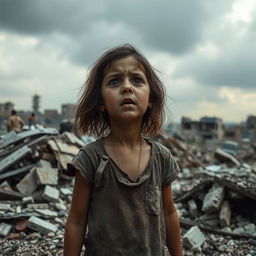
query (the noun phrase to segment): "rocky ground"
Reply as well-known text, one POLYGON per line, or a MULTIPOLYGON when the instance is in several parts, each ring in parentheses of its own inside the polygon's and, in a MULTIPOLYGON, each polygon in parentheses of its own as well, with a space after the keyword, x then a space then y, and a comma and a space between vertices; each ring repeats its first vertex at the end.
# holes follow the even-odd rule
MULTIPOLYGON (((49 221, 59 227, 56 233, 51 232, 46 235, 30 230, 24 230, 24 232, 20 232, 14 231, 5 238, 0 239, 0 256, 54 256, 63 255, 63 251, 64 229, 69 207, 70 207, 71 195, 66 196, 62 195, 61 196, 62 203, 67 206, 65 211, 61 210, 57 210, 58 217, 53 218, 49 221)), ((184 255, 190 256, 194 255, 199 256, 209 255, 214 256, 256 256, 256 239, 235 239, 229 236, 222 236, 202 231, 206 239, 206 240, 200 248, 194 251, 187 249, 184 245, 184 255)), ((182 228, 182 236, 183 238, 188 229, 182 228)), ((64 186, 69 188, 73 186, 70 181, 64 186)), ((50 204, 50 209, 55 209, 54 204, 50 204)), ((165 255, 169 255, 167 251, 165 255)))
MULTIPOLYGON (((10 134, 0 143, 0 256, 54 256, 63 255, 63 245, 65 224, 71 202, 73 181, 63 173, 67 168, 67 164, 78 151, 84 142, 68 133, 62 135, 50 130, 32 131, 20 135, 10 134), (31 225, 31 216, 47 221, 46 225, 31 225), (18 150, 23 157, 17 155, 18 150), (55 226, 51 229, 52 224, 55 226)), ((181 172, 172 187, 177 210, 180 217, 182 233, 181 235, 184 247, 184 255, 190 256, 194 255, 201 256, 207 255, 216 256, 256 256, 256 203, 256 146, 243 150, 241 156, 236 158, 223 152, 196 147, 191 149, 173 137, 159 137, 158 141, 168 147, 181 168, 181 172), (198 230, 191 235, 190 228, 198 230)))

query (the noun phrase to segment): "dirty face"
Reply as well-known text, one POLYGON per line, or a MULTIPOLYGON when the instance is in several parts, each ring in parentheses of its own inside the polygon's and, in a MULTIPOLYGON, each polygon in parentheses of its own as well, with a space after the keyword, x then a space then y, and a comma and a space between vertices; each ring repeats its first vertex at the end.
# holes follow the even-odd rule
POLYGON ((128 121, 137 120, 141 121, 143 116, 146 111, 148 107, 151 107, 151 103, 149 101, 150 89, 149 84, 146 77, 143 66, 132 56, 128 56, 114 61, 107 66, 105 70, 103 81, 101 87, 101 92, 103 100, 103 104, 99 107, 101 111, 106 110, 110 119, 111 120, 117 120, 128 121))

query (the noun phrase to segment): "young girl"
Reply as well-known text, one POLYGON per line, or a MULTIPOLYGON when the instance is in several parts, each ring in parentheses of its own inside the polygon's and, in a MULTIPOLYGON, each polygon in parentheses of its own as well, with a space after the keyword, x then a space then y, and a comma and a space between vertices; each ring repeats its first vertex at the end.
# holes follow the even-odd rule
POLYGON ((85 243, 85 256, 114 256, 118 255, 135 256, 158 256, 165 255, 165 244, 172 256, 182 256, 179 222, 172 196, 171 184, 178 174, 179 169, 168 149, 145 136, 154 136, 160 131, 164 116, 164 88, 148 61, 130 44, 108 50, 96 63, 92 68, 85 84, 85 90, 78 103, 76 114, 76 121, 81 132, 96 135, 100 138, 84 147, 80 151, 69 165, 69 170, 76 175, 71 207, 65 229, 64 256, 75 256, 80 254, 86 231, 88 231, 85 243))

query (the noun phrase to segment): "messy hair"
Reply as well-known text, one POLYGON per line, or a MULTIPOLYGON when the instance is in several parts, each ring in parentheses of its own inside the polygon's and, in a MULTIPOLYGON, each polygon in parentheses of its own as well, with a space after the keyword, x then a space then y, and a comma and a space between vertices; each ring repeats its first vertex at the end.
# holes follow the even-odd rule
POLYGON ((109 119, 107 113, 99 111, 99 106, 102 104, 101 87, 104 76, 104 72, 109 64, 114 61, 125 57, 132 56, 143 66, 150 88, 150 94, 149 99, 152 104, 152 107, 147 109, 143 117, 141 130, 143 134, 152 137, 159 133, 163 124, 165 115, 164 111, 165 97, 165 90, 163 84, 156 74, 154 69, 142 54, 138 52, 138 50, 129 44, 126 44, 121 46, 110 49, 101 56, 90 68, 87 80, 82 88, 83 92, 76 106, 75 121, 77 127, 81 133, 86 134, 100 136, 107 134, 111 130, 109 119))

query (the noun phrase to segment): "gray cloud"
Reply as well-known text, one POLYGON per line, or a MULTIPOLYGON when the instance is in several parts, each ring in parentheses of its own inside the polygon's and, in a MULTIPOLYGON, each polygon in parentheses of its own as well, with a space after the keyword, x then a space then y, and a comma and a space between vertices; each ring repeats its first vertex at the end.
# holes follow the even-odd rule
MULTIPOLYGON (((137 1, 98 1, 94 3, 80 0, 76 1, 61 1, 53 0, 47 3, 39 0, 26 0, 20 1, 0 0, 0 22, 2 29, 11 30, 16 32, 38 36, 46 36, 54 39, 55 35, 62 34, 69 38, 71 44, 59 45, 72 59, 80 64, 82 58, 91 60, 91 57, 85 58, 92 53, 107 46, 128 42, 138 45, 143 45, 156 51, 168 52, 172 54, 183 54, 192 50, 201 39, 203 28, 207 22, 214 18, 213 6, 209 6, 198 0, 191 1, 183 0, 178 1, 174 0, 168 0, 148 2, 147 0, 137 1), (116 29, 117 23, 121 28, 121 30, 116 29)), ((219 6, 228 6, 220 1, 214 1, 214 9, 220 10, 219 6)))

